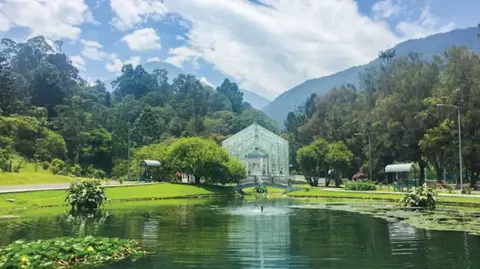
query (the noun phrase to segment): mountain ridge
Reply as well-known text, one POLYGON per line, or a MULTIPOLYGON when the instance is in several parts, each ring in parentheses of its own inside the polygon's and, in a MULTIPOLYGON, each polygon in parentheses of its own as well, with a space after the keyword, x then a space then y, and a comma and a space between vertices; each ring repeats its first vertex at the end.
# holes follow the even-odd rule
MULTIPOLYGON (((356 86, 360 90, 359 84, 360 80, 359 76, 362 71, 378 62, 378 57, 365 65, 354 66, 327 76, 307 80, 280 95, 262 109, 270 117, 276 121, 283 127, 285 119, 289 111, 292 111, 296 106, 305 101, 310 94, 315 93, 319 95, 324 94, 334 87, 338 87, 344 84, 350 83, 356 86)), ((457 29, 444 33, 439 33, 422 38, 406 40, 392 47, 396 50, 396 56, 405 56, 412 51, 420 53, 425 58, 430 58, 435 55, 441 55, 448 48, 454 46, 465 46, 471 50, 479 52, 480 48, 477 38, 478 27, 467 27, 469 28, 457 29)))

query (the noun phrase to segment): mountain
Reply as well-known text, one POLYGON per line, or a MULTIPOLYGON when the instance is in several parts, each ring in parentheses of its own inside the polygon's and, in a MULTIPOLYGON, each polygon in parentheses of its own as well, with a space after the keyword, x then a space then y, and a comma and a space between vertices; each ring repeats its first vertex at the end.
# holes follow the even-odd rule
POLYGON ((244 101, 245 101, 251 104, 252 107, 260 110, 262 109, 272 101, 256 93, 241 89, 241 90, 244 94, 244 101))
MULTIPOLYGON (((170 82, 180 74, 184 73, 182 69, 168 63, 155 61, 153 62, 149 62, 142 65, 145 70, 150 73, 155 69, 165 69, 168 73, 168 77, 170 82)), ((252 92, 241 89, 244 94, 244 100, 252 105, 252 107, 260 110, 267 105, 271 101, 264 97, 252 92)), ((112 79, 104 81, 107 91, 114 91, 110 83, 115 79, 112 79)))
MULTIPOLYGON (((297 86, 283 93, 262 109, 268 116, 280 123, 283 128, 284 121, 289 111, 293 110, 295 106, 305 101, 310 94, 315 93, 319 95, 325 94, 331 89, 350 82, 359 88, 359 76, 366 68, 375 64, 379 60, 377 59, 365 65, 350 68, 328 76, 308 80, 297 86)), ((405 56, 412 51, 420 53, 424 58, 429 59, 435 55, 442 55, 447 48, 454 46, 465 46, 473 51, 480 52, 480 43, 477 38, 478 29, 476 26, 464 29, 459 29, 444 33, 432 35, 421 39, 414 39, 403 42, 395 46, 396 56, 405 56)))

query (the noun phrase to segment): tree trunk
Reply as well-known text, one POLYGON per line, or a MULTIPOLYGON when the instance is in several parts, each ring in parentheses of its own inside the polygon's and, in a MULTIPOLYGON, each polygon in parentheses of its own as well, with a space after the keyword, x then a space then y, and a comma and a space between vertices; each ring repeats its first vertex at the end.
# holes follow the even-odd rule
POLYGON ((341 173, 340 171, 336 170, 335 171, 335 185, 336 187, 340 187, 341 179, 342 178, 341 173), (338 173, 336 172, 338 171, 338 173))
POLYGON ((419 160, 420 173, 419 178, 419 184, 420 186, 424 184, 425 182, 425 172, 426 164, 423 160, 419 160))
POLYGON ((197 175, 194 175, 194 180, 196 185, 200 184, 200 181, 201 177, 197 175))
POLYGON ((475 187, 478 181, 478 173, 472 172, 471 175, 471 179, 470 184, 472 189, 475 190, 475 187))
POLYGON ((443 169, 438 166, 440 165, 434 165, 435 172, 437 180, 437 183, 442 183, 443 169))

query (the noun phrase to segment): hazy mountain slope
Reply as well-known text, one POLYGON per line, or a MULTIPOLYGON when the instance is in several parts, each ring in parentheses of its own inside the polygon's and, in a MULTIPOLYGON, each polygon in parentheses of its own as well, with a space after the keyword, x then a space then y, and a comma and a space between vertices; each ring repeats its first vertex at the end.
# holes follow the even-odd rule
MULTIPOLYGON (((375 63, 373 60, 372 62, 366 65, 350 68, 332 75, 308 80, 297 86, 283 93, 279 96, 263 109, 266 114, 278 122, 283 128, 284 120, 289 111, 293 110, 296 105, 304 101, 310 94, 315 93, 321 95, 327 92, 332 88, 343 84, 350 83, 354 84, 358 87, 359 75, 366 67, 375 63)), ((454 46, 465 46, 474 51, 480 51, 480 45, 477 37, 478 27, 472 27, 470 28, 453 30, 451 32, 433 35, 425 38, 405 41, 395 46, 397 56, 406 56, 411 50, 420 53, 425 57, 430 57, 434 55, 441 55, 448 48, 454 46)))
POLYGON ((244 100, 252 105, 252 107, 260 110, 270 103, 270 100, 256 93, 241 89, 241 90, 244 94, 244 100))
MULTIPOLYGON (((169 80, 170 82, 180 74, 184 73, 182 69, 168 63, 162 62, 149 62, 142 65, 145 70, 150 73, 155 69, 165 69, 168 73, 169 80)), ((252 92, 248 91, 242 89, 244 96, 244 101, 245 101, 251 104, 253 108, 259 109, 259 110, 266 106, 270 101, 264 97, 252 92)), ((110 83, 115 79, 111 79, 104 82, 107 90, 110 91, 114 91, 110 83)))

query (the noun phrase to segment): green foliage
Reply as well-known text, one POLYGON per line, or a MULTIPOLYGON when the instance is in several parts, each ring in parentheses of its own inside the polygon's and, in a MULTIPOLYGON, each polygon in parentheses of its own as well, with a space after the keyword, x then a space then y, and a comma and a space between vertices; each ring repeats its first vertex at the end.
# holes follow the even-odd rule
POLYGON ((83 180, 78 183, 72 183, 68 192, 68 194, 65 200, 74 208, 78 210, 83 209, 95 209, 102 205, 107 199, 103 188, 98 180, 91 179, 89 180, 83 180))
POLYGON ((59 159, 53 159, 49 166, 49 170, 55 175, 55 174, 59 174, 60 172, 64 170, 65 166, 65 162, 59 159))
MULTIPOLYGON (((256 122, 273 131, 279 132, 278 126, 262 112, 251 108, 243 99, 243 94, 236 83, 226 80, 216 89, 202 84, 195 76, 184 74, 169 78, 166 70, 155 70, 149 74, 142 66, 125 65, 113 83, 114 93, 109 93, 102 82, 96 81, 94 85, 89 85, 78 75, 78 71, 66 55, 52 48, 43 37, 34 37, 21 44, 9 39, 3 39, 0 51, 0 166, 4 167, 13 154, 29 160, 42 161, 62 160, 69 164, 65 169, 50 167, 54 173, 64 172, 76 175, 99 177, 110 176, 121 177, 127 174, 126 160, 129 152, 149 145, 163 143, 169 139, 190 136, 215 137, 216 142, 256 122)), ((208 169, 210 178, 216 178, 221 181, 234 180, 243 174, 238 163, 224 161, 224 165, 208 169)), ((158 178, 165 178, 169 171, 154 171, 158 178)))
POLYGON ((55 132, 45 128, 44 130, 43 137, 36 141, 37 147, 36 152, 38 155, 39 160, 46 161, 50 161, 54 159, 64 159, 66 155, 67 150, 65 141, 63 137, 59 134, 55 132))
POLYGON ((235 180, 241 175, 246 174, 246 170, 242 170, 239 163, 229 163, 231 158, 228 152, 223 148, 217 145, 214 140, 209 140, 197 137, 193 137, 189 138, 181 138, 173 142, 168 148, 168 166, 174 169, 194 176, 197 184, 199 183, 201 178, 203 178, 210 182, 214 182, 220 180, 221 183, 226 183, 232 180, 232 176, 235 180), (229 167, 234 170, 229 171, 229 167))
POLYGON ((326 156, 327 151, 328 147, 328 144, 323 138, 317 139, 309 145, 301 148, 297 150, 296 158, 302 172, 311 186, 317 186, 320 175, 323 172, 325 175, 327 169, 326 156))
POLYGON ((267 188, 263 186, 255 186, 254 189, 254 193, 267 193, 267 188))
POLYGON ((0 249, 0 268, 10 269, 17 268, 78 268, 79 266, 93 268, 101 265, 110 264, 122 260, 129 259, 134 261, 144 256, 145 252, 139 247, 139 243, 134 240, 86 236, 82 238, 71 238, 65 237, 27 242, 23 240, 18 240, 7 246, 0 249))
POLYGON ((472 187, 467 185, 468 186, 463 186, 462 193, 463 194, 469 194, 469 196, 472 192, 472 187))
POLYGON ((354 191, 374 191, 377 189, 376 186, 375 182, 363 181, 348 181, 348 182, 344 184, 344 189, 354 191))
POLYGON ((405 195, 401 202, 403 206, 408 207, 420 207, 430 209, 435 209, 436 205, 438 201, 437 197, 438 195, 436 191, 432 188, 427 186, 426 182, 423 186, 413 188, 411 192, 405 195))
POLYGON ((49 162, 45 161, 43 162, 42 163, 42 168, 45 170, 49 170, 50 164, 49 162))
POLYGON ((330 166, 334 168, 335 182, 337 187, 341 185, 342 172, 346 172, 353 158, 353 154, 347 147, 343 142, 336 142, 328 145, 326 156, 325 154, 326 161, 330 166))

